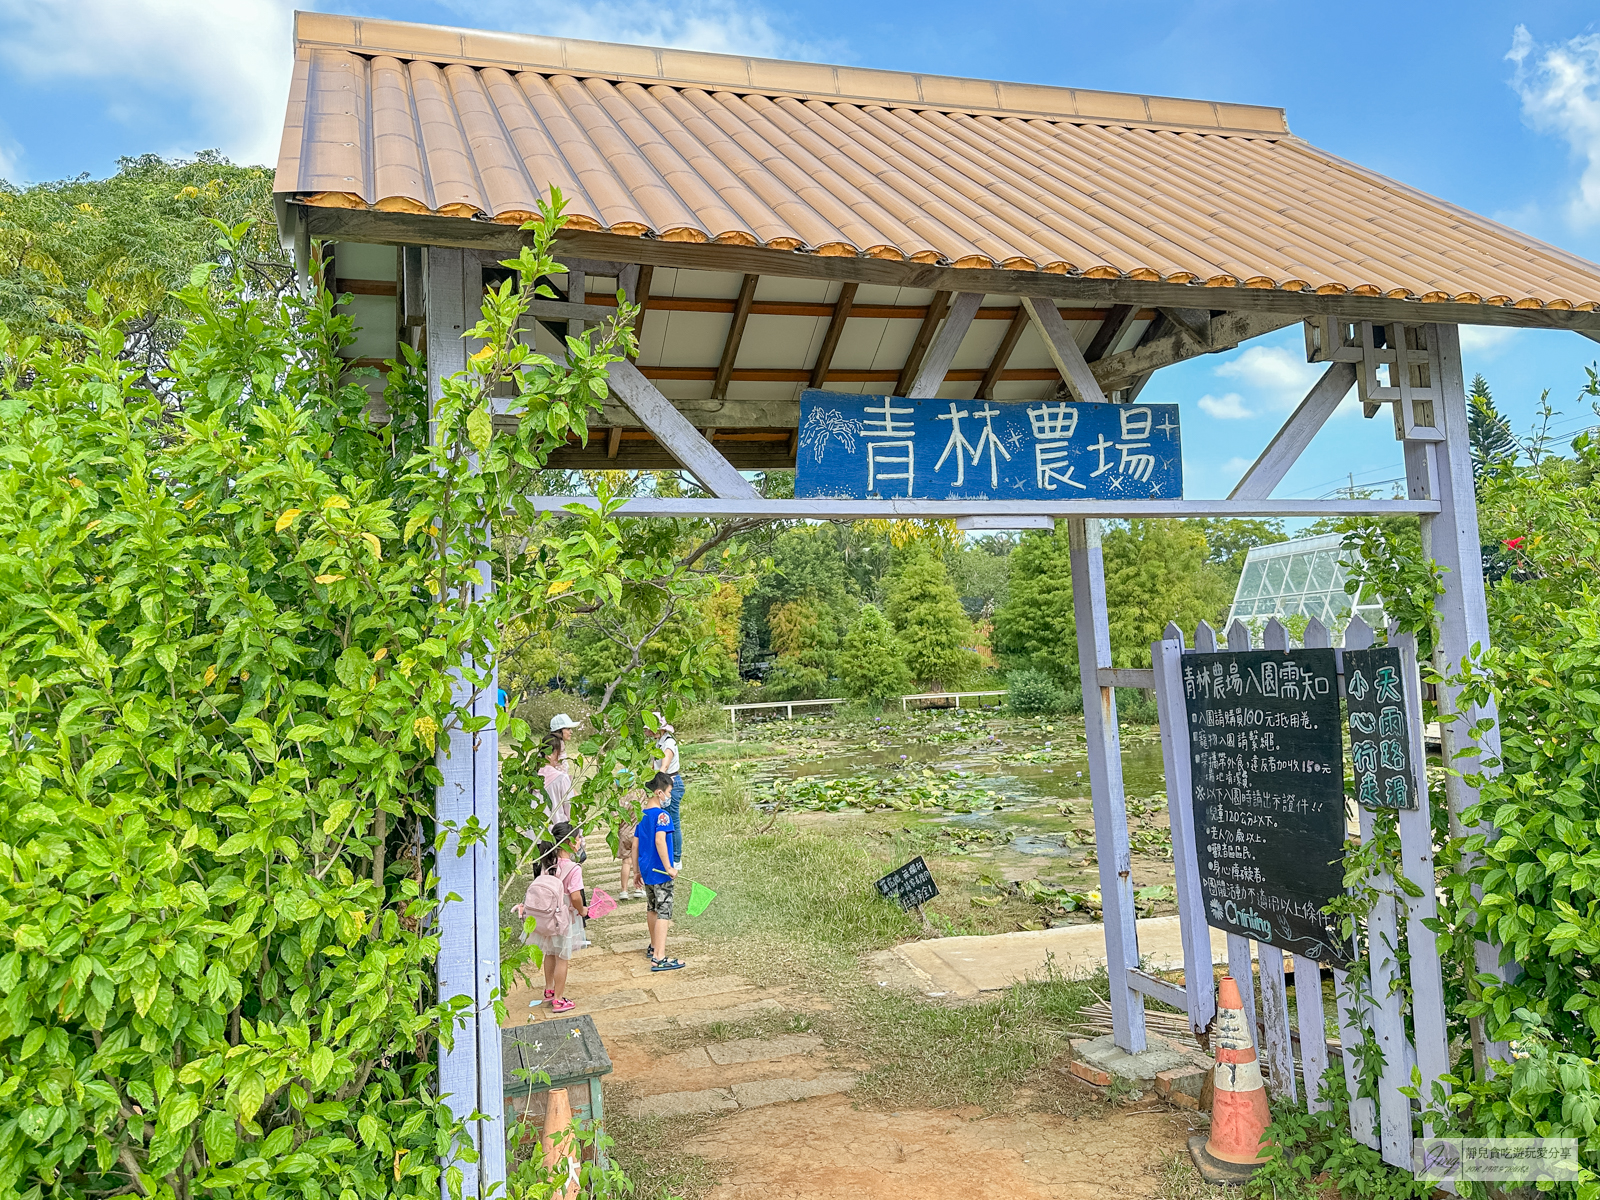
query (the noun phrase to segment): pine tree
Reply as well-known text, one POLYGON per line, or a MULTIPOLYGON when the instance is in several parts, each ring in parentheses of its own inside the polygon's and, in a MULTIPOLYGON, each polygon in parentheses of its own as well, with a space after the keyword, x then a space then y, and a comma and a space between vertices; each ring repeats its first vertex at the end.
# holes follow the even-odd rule
POLYGON ((845 695, 851 698, 884 701, 906 694, 911 684, 911 676, 892 627, 879 608, 873 605, 865 605, 844 638, 839 667, 845 695))
POLYGON ((921 547, 910 549, 886 582, 888 614, 898 634, 908 668, 916 682, 931 690, 955 689, 978 665, 977 655, 970 648, 976 637, 950 579, 944 561, 921 547))
POLYGON ((775 605, 769 613, 773 647, 778 654, 770 685, 775 694, 786 699, 816 699, 827 694, 836 669, 838 637, 832 610, 818 599, 803 599, 775 605))
POLYGON ((1469 422, 1468 431, 1475 479, 1479 479, 1495 466, 1513 461, 1518 453, 1517 441, 1507 421, 1496 409, 1487 380, 1480 374, 1475 375, 1469 390, 1469 422))

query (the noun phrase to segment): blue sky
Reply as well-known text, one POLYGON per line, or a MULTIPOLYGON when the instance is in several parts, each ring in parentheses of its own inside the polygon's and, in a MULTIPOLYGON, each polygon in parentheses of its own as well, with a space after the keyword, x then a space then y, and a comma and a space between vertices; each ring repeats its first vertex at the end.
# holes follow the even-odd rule
MULTIPOLYGON (((1562 0, 1337 6, 1276 3, 1071 3, 1018 0, 1006 5, 888 0, 865 6, 836 0, 611 0, 563 6, 492 0, 334 0, 327 9, 399 19, 1284 106, 1293 131, 1325 149, 1600 261, 1600 28, 1593 5, 1562 0)), ((220 147, 238 161, 273 162, 289 73, 292 4, 275 0, 0 0, 0 176, 18 182, 109 173, 120 155, 220 147)), ((1295 327, 1227 355, 1212 356, 1159 373, 1143 397, 1183 403, 1189 496, 1223 495, 1313 380, 1295 327)), ((1469 329, 1462 334, 1468 374, 1481 370, 1518 429, 1530 426, 1543 390, 1564 414, 1557 429, 1577 429, 1597 420, 1576 395, 1600 347, 1573 334, 1469 329)), ((1278 494, 1316 496, 1353 480, 1382 486, 1400 475, 1398 449, 1384 419, 1364 421, 1352 399, 1284 483, 1278 494)))

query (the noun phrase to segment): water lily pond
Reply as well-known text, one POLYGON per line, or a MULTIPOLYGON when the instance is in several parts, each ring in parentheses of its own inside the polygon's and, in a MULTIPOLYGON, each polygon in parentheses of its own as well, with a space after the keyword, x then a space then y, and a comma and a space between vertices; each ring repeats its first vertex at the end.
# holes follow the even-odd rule
MULTIPOLYGON (((756 808, 806 822, 845 822, 866 836, 899 838, 911 850, 972 861, 979 884, 970 900, 975 907, 1000 904, 1007 896, 1033 902, 1041 923, 1090 920, 1100 905, 1092 807, 1081 717, 1022 718, 992 710, 931 711, 881 718, 812 717, 741 726, 739 735, 701 742, 684 748, 692 786, 715 786, 719 772, 737 770, 756 808)), ((1133 854, 1134 881, 1142 916, 1173 911, 1171 855, 1159 734, 1155 727, 1124 725, 1122 763, 1133 854)))

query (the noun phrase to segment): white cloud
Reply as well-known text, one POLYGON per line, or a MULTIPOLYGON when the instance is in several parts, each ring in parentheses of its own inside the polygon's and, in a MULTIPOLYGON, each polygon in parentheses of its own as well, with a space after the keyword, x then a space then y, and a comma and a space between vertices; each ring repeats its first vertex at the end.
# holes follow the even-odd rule
POLYGON ((1250 409, 1246 408, 1242 397, 1236 392, 1231 392, 1219 397, 1208 394, 1199 398, 1198 405, 1202 411, 1214 418, 1222 420, 1233 420, 1249 418, 1255 415, 1250 409))
POLYGON ((1220 377, 1238 380, 1241 385, 1260 395, 1271 407, 1286 410, 1298 405, 1312 385, 1325 369, 1322 365, 1305 363, 1303 354, 1281 346, 1256 345, 1215 368, 1215 374, 1220 377))
POLYGON ((1462 354, 1488 359, 1493 359, 1510 346, 1519 333, 1518 329, 1507 327, 1462 325, 1459 329, 1462 354))
POLYGON ((1241 478, 1246 470, 1254 465, 1255 460, 1236 456, 1227 460, 1218 468, 1218 472, 1221 476, 1229 478, 1241 478))
POLYGON ((475 26, 549 35, 767 57, 813 57, 815 52, 781 32, 773 14, 765 6, 729 0, 682 0, 678 3, 647 3, 640 0, 604 0, 584 5, 551 6, 533 9, 522 3, 446 0, 447 5, 475 26))
POLYGON ((1600 34, 1581 35, 1558 44, 1538 45, 1525 26, 1519 24, 1515 28, 1512 45, 1505 58, 1516 65, 1511 84, 1521 98, 1523 117, 1534 130, 1556 133, 1567 141, 1574 157, 1585 162, 1576 190, 1567 203, 1567 216, 1574 227, 1581 229, 1600 223, 1600 34))
POLYGON ((33 81, 80 80, 105 90, 108 115, 135 126, 152 110, 187 107, 194 131, 188 151, 216 147, 239 162, 275 164, 292 67, 292 0, 0 0, 0 64, 33 81))

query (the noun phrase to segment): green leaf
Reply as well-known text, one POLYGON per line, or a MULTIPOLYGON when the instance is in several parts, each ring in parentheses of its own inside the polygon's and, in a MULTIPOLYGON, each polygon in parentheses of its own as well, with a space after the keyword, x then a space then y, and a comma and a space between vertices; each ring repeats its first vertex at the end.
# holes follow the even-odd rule
POLYGON ((481 452, 487 452, 491 441, 493 431, 492 418, 487 406, 474 409, 467 419, 467 428, 470 441, 481 452))
POLYGON ((202 1140, 208 1157, 214 1166, 232 1159, 238 1142, 236 1125, 232 1115, 221 1109, 214 1109, 207 1113, 202 1124, 202 1140))
POLYGON ((157 1116, 169 1129, 180 1130, 193 1123, 199 1114, 200 1101, 197 1093, 181 1089, 170 1092, 160 1105, 157 1116))
POLYGON ((319 1044, 312 1052, 308 1068, 308 1076, 317 1087, 321 1086, 334 1066, 335 1058, 333 1051, 326 1044, 319 1044))

